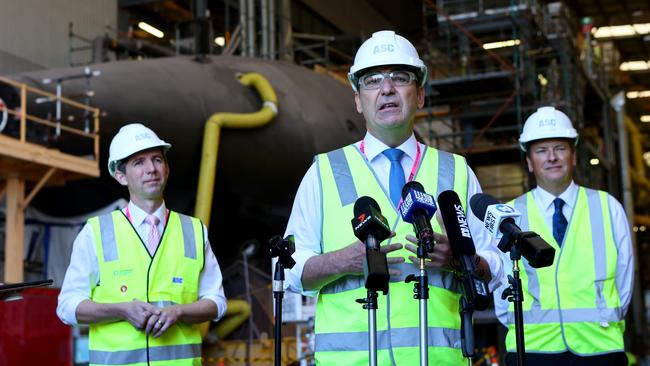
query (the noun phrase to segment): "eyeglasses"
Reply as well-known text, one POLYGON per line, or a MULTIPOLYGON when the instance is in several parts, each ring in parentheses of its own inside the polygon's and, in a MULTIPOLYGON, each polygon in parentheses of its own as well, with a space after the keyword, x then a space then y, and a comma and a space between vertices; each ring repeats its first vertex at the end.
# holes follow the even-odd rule
POLYGON ((393 86, 406 86, 410 84, 416 79, 416 75, 412 72, 408 71, 397 70, 399 71, 383 72, 375 72, 367 74, 363 76, 359 79, 360 88, 366 90, 370 90, 379 89, 383 83, 384 80, 387 76, 391 82, 393 86))

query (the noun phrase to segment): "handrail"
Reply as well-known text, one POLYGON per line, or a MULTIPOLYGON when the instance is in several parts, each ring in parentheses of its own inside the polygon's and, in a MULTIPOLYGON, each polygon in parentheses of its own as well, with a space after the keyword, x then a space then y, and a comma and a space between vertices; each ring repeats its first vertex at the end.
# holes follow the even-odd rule
POLYGON ((207 227, 210 223, 211 211, 214 189, 220 133, 221 127, 244 129, 262 127, 271 121, 278 113, 278 101, 274 90, 266 78, 260 74, 254 72, 236 76, 240 83, 246 86, 254 86, 264 101, 263 106, 259 111, 252 113, 217 113, 210 116, 205 125, 197 193, 194 216, 202 220, 207 227))
POLYGON ((13 86, 18 89, 20 97, 20 111, 12 110, 6 107, 0 107, 0 111, 4 110, 9 114, 20 119, 19 132, 19 139, 21 143, 27 143, 27 121, 50 127, 59 129, 69 133, 78 135, 87 138, 93 139, 93 154, 95 163, 99 161, 99 120, 100 112, 99 108, 91 107, 68 98, 51 93, 8 78, 0 76, 0 83, 4 83, 13 86), (82 111, 91 113, 94 121, 92 132, 87 132, 81 129, 68 126, 49 120, 29 114, 27 104, 27 94, 30 93, 46 97, 52 101, 59 101, 64 104, 82 111))

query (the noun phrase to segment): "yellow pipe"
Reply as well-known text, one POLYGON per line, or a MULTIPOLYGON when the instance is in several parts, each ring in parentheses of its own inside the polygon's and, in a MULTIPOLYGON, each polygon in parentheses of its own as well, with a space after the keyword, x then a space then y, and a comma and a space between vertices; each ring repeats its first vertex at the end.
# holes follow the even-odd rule
POLYGON ((228 300, 228 307, 223 319, 217 324, 214 330, 218 339, 223 339, 234 331, 245 322, 248 320, 251 312, 251 307, 245 300, 237 299, 228 300))
MULTIPOLYGON (((251 307, 245 300, 237 299, 232 299, 227 301, 227 310, 223 317, 217 324, 213 330, 219 340, 222 340, 235 330, 249 318, 251 311, 251 307)), ((203 339, 209 330, 209 322, 199 324, 199 328, 203 339)))
POLYGON ((248 73, 238 76, 239 82, 246 86, 254 86, 264 101, 263 107, 259 111, 252 113, 215 113, 207 121, 205 126, 202 151, 195 209, 194 215, 202 220, 207 227, 210 222, 211 211, 214 189, 220 134, 221 128, 256 128, 266 125, 278 114, 277 97, 272 87, 265 77, 257 73, 248 73))

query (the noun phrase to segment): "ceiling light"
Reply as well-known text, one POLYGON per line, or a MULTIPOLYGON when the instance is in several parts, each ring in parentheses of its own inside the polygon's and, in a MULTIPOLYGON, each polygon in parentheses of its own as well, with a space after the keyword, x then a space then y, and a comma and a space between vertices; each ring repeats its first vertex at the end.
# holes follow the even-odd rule
POLYGON ((640 121, 645 123, 650 122, 650 115, 643 115, 640 117, 640 121))
POLYGON ((502 48, 506 47, 510 47, 521 44, 519 39, 515 39, 513 40, 504 41, 492 42, 483 44, 483 48, 487 50, 490 49, 502 48))
POLYGON ((215 44, 222 47, 225 45, 225 37, 221 36, 219 36, 214 39, 215 44))
POLYGON ((597 158, 593 158, 590 160, 590 164, 593 165, 598 165, 599 163, 599 159, 597 158))
POLYGON ((650 67, 650 65, 648 61, 628 61, 620 64, 620 70, 623 71, 639 71, 648 70, 650 67))
POLYGON ((609 38, 630 37, 638 35, 644 35, 650 33, 650 23, 638 23, 636 24, 632 24, 612 26, 608 26, 600 27, 592 29, 592 34, 593 32, 595 38, 609 38))
POLYGON ((645 90, 641 91, 631 91, 626 93, 627 98, 630 99, 641 98, 650 97, 650 90, 645 90))
POLYGON ((152 26, 145 22, 138 22, 138 27, 148 33, 158 38, 162 38, 164 37, 164 33, 160 30, 152 26))
POLYGON ((548 84, 548 80, 542 74, 538 74, 537 78, 541 86, 546 86, 548 84))

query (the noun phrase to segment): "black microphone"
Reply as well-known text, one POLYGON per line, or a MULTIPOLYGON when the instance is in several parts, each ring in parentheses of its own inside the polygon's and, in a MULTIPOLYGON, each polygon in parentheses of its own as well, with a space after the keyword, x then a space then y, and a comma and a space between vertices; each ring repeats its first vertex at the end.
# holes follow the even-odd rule
POLYGON ((522 255, 526 258, 530 266, 534 268, 539 268, 551 266, 554 260, 555 249, 536 233, 531 231, 524 232, 520 229, 515 220, 521 214, 511 206, 501 203, 493 197, 487 194, 480 193, 473 196, 470 200, 470 206, 474 214, 484 222, 486 228, 492 235, 496 239, 500 239, 498 246, 503 253, 511 251, 513 245, 518 245, 522 255))
POLYGON ((386 255, 380 251, 380 242, 386 239, 390 236, 391 232, 386 220, 382 214, 378 204, 373 198, 366 196, 362 196, 355 201, 354 210, 354 218, 351 220, 354 234, 357 238, 365 244, 366 248, 366 260, 364 264, 365 287, 369 290, 376 291, 382 291, 385 295, 388 291, 389 276, 386 255))
POLYGON ((481 310, 485 310, 488 306, 490 302, 490 295, 485 280, 476 273, 476 265, 474 261, 476 250, 459 197, 453 190, 448 190, 441 193, 438 197, 438 204, 446 231, 454 259, 460 264, 461 274, 461 284, 463 295, 466 300, 473 309, 481 310))
POLYGON ((424 246, 427 252, 433 252, 434 242, 433 230, 429 221, 434 215, 437 208, 434 198, 430 195, 426 193, 424 187, 418 181, 411 181, 404 185, 402 191, 402 202, 399 208, 403 221, 413 224, 418 242, 419 246, 424 246))

